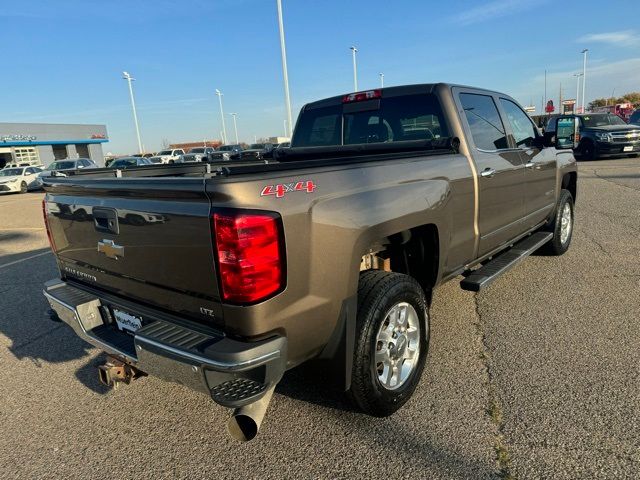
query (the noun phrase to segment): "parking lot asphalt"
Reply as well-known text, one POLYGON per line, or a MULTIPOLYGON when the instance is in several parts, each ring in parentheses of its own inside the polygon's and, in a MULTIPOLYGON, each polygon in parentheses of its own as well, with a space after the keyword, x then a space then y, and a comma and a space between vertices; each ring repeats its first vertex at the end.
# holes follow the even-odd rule
POLYGON ((574 236, 571 249, 563 257, 532 256, 478 295, 460 290, 455 280, 436 290, 432 310, 432 336, 427 366, 414 398, 390 419, 371 418, 352 410, 342 395, 328 388, 325 373, 307 365, 289 372, 279 385, 258 438, 244 445, 229 439, 224 428, 230 411, 183 387, 147 377, 112 392, 99 384, 96 368, 105 357, 76 337, 67 325, 51 322, 45 314, 48 307, 41 293, 42 283, 58 275, 41 220, 41 193, 0 196, 0 478, 418 478, 469 479, 514 477, 523 479, 640 478, 640 158, 581 163, 574 236))

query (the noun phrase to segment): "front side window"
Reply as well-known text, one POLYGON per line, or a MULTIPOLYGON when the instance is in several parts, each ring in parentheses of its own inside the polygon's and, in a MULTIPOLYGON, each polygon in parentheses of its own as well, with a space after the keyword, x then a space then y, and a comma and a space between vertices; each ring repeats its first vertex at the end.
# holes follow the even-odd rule
POLYGON ((493 98, 487 95, 461 93, 460 98, 471 133, 475 144, 477 148, 491 151, 509 148, 504 128, 493 98))
POLYGON ((525 146, 529 147, 532 145, 536 135, 534 128, 529 116, 517 105, 513 102, 507 99, 501 98, 500 101, 512 130, 515 141, 517 146, 525 146))

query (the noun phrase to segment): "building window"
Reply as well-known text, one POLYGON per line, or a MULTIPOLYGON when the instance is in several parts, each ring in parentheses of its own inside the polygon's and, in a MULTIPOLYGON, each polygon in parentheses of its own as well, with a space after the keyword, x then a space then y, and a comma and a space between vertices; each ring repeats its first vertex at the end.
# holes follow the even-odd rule
POLYGON ((31 164, 36 164, 40 162, 39 154, 36 148, 30 147, 23 148, 14 148, 14 154, 15 162, 19 164, 28 162, 31 164))

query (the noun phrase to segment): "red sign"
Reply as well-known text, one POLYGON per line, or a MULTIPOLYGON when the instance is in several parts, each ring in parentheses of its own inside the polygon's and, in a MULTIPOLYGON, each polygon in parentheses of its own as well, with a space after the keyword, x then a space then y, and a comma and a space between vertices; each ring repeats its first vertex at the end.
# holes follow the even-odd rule
POLYGON ((106 139, 106 135, 104 134, 92 134, 90 138, 93 139, 106 139))
POLYGON ((550 113, 554 112, 555 110, 555 108, 552 100, 549 100, 545 108, 545 112, 550 113))

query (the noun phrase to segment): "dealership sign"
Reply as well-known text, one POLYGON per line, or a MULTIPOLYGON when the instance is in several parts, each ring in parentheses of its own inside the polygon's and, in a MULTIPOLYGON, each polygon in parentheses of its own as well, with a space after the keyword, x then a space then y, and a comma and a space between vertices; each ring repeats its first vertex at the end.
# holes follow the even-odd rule
POLYGON ((36 136, 30 135, 15 134, 11 135, 4 135, 0 136, 0 141, 5 142, 22 141, 31 142, 29 141, 34 141, 38 138, 36 136))

